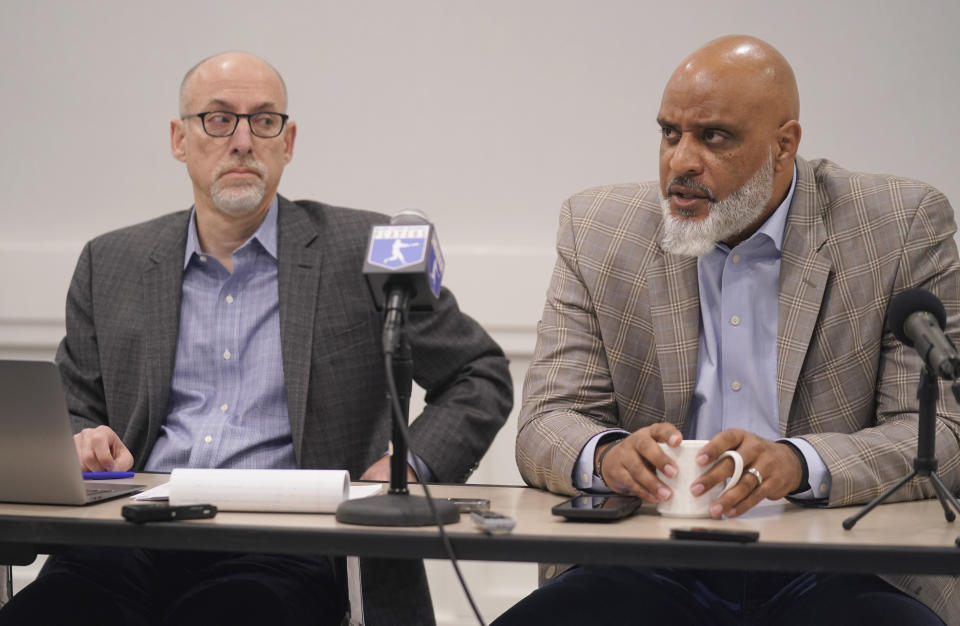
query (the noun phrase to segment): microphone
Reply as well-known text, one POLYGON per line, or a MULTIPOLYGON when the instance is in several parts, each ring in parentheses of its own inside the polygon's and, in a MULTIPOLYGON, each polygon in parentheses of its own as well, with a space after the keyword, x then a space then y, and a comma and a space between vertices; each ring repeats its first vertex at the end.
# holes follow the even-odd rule
POLYGON ((933 374, 947 380, 956 380, 960 374, 960 356, 952 343, 943 331, 946 325, 946 313, 942 303, 937 297, 928 291, 918 288, 913 288, 900 293, 892 299, 888 308, 887 321, 889 329, 906 345, 915 348, 933 374))
POLYGON ((372 229, 363 268, 363 273, 378 310, 386 310, 383 339, 385 352, 392 354, 396 347, 407 310, 433 310, 439 296, 444 266, 444 260, 440 249, 435 227, 422 212, 415 210, 405 210, 392 218, 389 225, 374 225, 372 229))
POLYGON ((389 225, 373 225, 362 271, 378 310, 385 311, 382 333, 385 381, 390 414, 393 422, 389 451, 390 488, 387 494, 344 501, 337 507, 336 520, 343 523, 388 526, 420 526, 438 524, 443 542, 447 542, 441 526, 459 520, 459 513, 455 505, 444 501, 433 501, 426 483, 420 480, 426 497, 411 495, 407 487, 408 453, 412 453, 408 433, 409 407, 413 378, 413 358, 410 342, 403 329, 409 309, 432 310, 439 298, 444 262, 434 227, 423 213, 408 209, 392 218, 389 225))
POLYGON ((917 394, 918 405, 917 422, 917 455, 914 459, 912 471, 867 504, 858 513, 842 521, 843 528, 848 531, 865 515, 915 477, 927 477, 943 509, 946 521, 952 522, 956 517, 951 507, 960 513, 960 503, 953 495, 953 490, 945 484, 937 474, 938 462, 936 455, 936 427, 937 423, 936 404, 939 393, 938 377, 952 381, 951 388, 955 399, 960 403, 960 359, 956 349, 944 332, 947 315, 942 303, 934 294, 922 289, 914 288, 900 293, 891 300, 887 313, 887 326, 905 345, 915 348, 926 364, 920 373, 917 394))

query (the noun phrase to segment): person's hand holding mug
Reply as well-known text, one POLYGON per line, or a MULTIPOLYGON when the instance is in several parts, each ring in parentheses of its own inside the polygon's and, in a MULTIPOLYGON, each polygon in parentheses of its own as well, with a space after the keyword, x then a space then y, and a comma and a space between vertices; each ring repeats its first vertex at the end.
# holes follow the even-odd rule
POLYGON ((609 488, 618 493, 636 495, 648 503, 657 503, 667 500, 673 495, 671 490, 657 475, 658 470, 669 477, 676 476, 677 469, 672 460, 660 447, 659 443, 669 443, 677 446, 682 440, 682 435, 673 424, 659 423, 638 430, 623 439, 598 445, 595 451, 594 470, 604 481, 609 488), (602 467, 598 467, 598 460, 603 459, 602 467))
MULTIPOLYGON (((714 518, 739 516, 766 498, 775 499, 781 498, 800 486, 803 470, 795 454, 784 444, 769 441, 741 429, 734 428, 723 431, 707 442, 700 441, 698 454, 694 455, 696 464, 703 469, 678 489, 696 498, 708 492, 721 495, 701 499, 708 501, 707 515, 714 518), (737 464, 733 455, 720 458, 727 451, 739 452, 743 475, 737 480, 732 480, 728 489, 724 490, 721 483, 734 475, 737 464)), ((665 450, 681 445, 682 435, 673 424, 659 423, 636 431, 624 439, 602 444, 595 450, 594 469, 614 492, 636 495, 648 503, 659 504, 670 500, 678 488, 675 479, 679 471, 677 461, 665 450), (603 456, 602 468, 597 468, 597 461, 603 456)))
MULTIPOLYGON (((766 499, 777 500, 799 488, 803 477, 803 468, 797 456, 786 444, 770 441, 739 428, 723 430, 704 445, 698 458, 698 464, 706 466, 714 462, 725 450, 737 450, 743 458, 744 468, 743 476, 737 484, 723 492, 709 508, 710 516, 717 519, 724 515, 731 518, 741 515, 766 499)), ((700 479, 693 484, 693 489, 701 491, 711 490, 729 475, 729 471, 722 468, 722 463, 703 473, 700 479)))
MULTIPOLYGON (((658 478, 672 490, 674 496, 657 504, 657 510, 662 515, 672 517, 708 517, 711 513, 711 506, 721 494, 735 486, 741 478, 745 461, 736 450, 726 450, 715 459, 704 465, 701 450, 709 441, 703 440, 685 440, 674 446, 664 443, 660 444, 661 449, 671 458, 678 471, 676 476, 670 477, 658 471, 658 478), (733 471, 726 486, 721 482, 716 482, 707 490, 700 480, 702 475, 721 464, 723 460, 729 458, 733 463, 733 471)), ((723 463, 724 467, 717 468, 725 474, 729 474, 728 463, 723 463)))

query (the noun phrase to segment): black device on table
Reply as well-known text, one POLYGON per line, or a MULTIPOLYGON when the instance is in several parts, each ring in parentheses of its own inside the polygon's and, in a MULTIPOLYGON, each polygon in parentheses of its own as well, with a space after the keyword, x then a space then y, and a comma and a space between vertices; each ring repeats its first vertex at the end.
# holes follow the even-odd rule
POLYGON ((759 537, 759 532, 752 530, 711 528, 703 527, 687 527, 685 528, 672 528, 670 535, 671 539, 682 540, 694 540, 717 541, 744 543, 756 542, 759 537))
POLYGON ((470 516, 475 526, 488 534, 506 534, 511 532, 516 525, 516 521, 512 518, 508 516, 497 512, 485 510, 471 512, 470 516))
POLYGON ((639 497, 616 494, 592 494, 590 495, 580 495, 560 503, 551 509, 553 514, 577 521, 611 521, 624 518, 634 513, 642 505, 642 501, 639 497))
POLYGON ((451 497, 446 499, 447 501, 455 505, 459 513, 469 513, 488 510, 490 509, 490 503, 489 499, 481 498, 465 498, 451 497))
POLYGON ((124 519, 134 523, 158 522, 194 519, 206 519, 216 517, 217 507, 210 504, 178 505, 171 506, 167 503, 150 503, 148 504, 136 504, 124 505, 121 510, 124 519))

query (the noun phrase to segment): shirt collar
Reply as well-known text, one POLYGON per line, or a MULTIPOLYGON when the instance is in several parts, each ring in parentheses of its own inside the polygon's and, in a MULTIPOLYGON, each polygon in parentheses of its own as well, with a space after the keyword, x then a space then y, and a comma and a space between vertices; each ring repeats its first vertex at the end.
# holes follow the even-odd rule
MULTIPOLYGON (((268 208, 267 212, 258 228, 248 241, 242 245, 246 246, 251 240, 257 240, 266 252, 275 259, 277 258, 277 230, 278 198, 275 196, 268 208)), ((184 270, 194 254, 201 257, 204 253, 200 246, 196 226, 196 207, 194 206, 191 211, 184 257, 184 270)))
POLYGON ((782 251, 782 247, 787 217, 797 181, 797 171, 796 164, 793 165, 793 176, 788 193, 773 214, 767 219, 754 236, 761 233, 767 236, 772 240, 778 251, 782 251))

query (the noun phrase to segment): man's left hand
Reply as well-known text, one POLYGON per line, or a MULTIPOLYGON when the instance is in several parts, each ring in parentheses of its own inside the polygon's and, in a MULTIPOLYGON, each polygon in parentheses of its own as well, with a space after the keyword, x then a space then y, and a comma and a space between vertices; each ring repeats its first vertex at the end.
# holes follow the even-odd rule
MULTIPOLYGON (((360 477, 359 480, 365 480, 387 482, 390 480, 390 455, 382 457, 368 468, 360 477)), ((411 467, 407 464, 407 480, 411 483, 417 481, 416 475, 411 467)))
MULTIPOLYGON (((765 499, 778 500, 800 487, 803 469, 797 457, 787 445, 770 441, 741 429, 735 428, 721 431, 701 449, 698 464, 702 466, 709 465, 727 450, 737 450, 743 458, 744 470, 739 482, 720 496, 710 507, 711 518, 718 519, 724 515, 728 517, 736 517, 751 509, 765 499), (750 468, 754 468, 761 478, 749 472, 750 468)), ((724 468, 712 468, 693 483, 690 490, 696 495, 705 492, 726 478, 724 468)))

